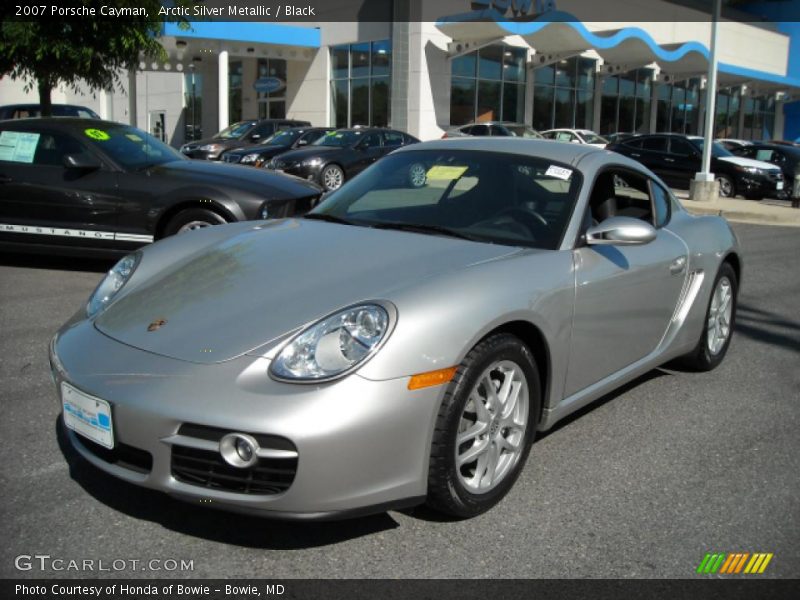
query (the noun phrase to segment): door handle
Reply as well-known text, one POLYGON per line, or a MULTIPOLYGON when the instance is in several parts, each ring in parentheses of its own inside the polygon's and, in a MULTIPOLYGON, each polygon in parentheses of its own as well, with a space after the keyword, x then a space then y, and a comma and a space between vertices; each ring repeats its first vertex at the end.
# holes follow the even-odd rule
POLYGON ((676 275, 684 272, 686 268, 687 261, 686 256, 679 256, 672 261, 669 268, 671 274, 676 275))
POLYGON ((637 153, 631 153, 631 156, 634 157, 640 157, 641 155, 637 153))
POLYGON ((675 159, 665 157, 664 160, 667 162, 674 163, 675 161, 675 159))

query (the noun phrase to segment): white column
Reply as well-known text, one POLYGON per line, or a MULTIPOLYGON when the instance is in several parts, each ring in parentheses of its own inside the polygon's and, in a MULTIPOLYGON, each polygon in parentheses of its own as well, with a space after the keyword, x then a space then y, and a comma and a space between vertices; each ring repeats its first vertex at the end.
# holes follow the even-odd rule
POLYGON ((138 127, 137 108, 137 77, 135 69, 128 69, 128 90, 129 112, 129 124, 134 127, 138 127))
POLYGON ((218 57, 218 130, 221 131, 226 128, 229 124, 229 55, 227 50, 221 50, 218 57))
POLYGON ((717 88, 717 70, 718 65, 717 48, 718 25, 720 16, 720 0, 714 0, 713 13, 711 25, 711 38, 709 66, 707 79, 705 111, 706 115, 704 133, 704 142, 701 172, 696 174, 695 179, 699 181, 713 181, 713 175, 710 171, 715 115, 715 108, 717 88))

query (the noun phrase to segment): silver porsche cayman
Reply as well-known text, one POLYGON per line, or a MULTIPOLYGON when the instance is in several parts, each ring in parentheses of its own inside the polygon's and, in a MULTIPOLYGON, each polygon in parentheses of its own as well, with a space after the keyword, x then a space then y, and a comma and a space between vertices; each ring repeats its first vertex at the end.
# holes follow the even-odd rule
POLYGON ((725 356, 731 339, 743 260, 735 236, 723 218, 689 216, 660 180, 639 164, 614 153, 586 146, 506 138, 446 140, 415 145, 392 153, 335 192, 305 217, 210 227, 166 239, 124 258, 112 268, 82 309, 52 339, 50 357, 69 441, 82 456, 109 475, 206 506, 283 518, 339 518, 424 503, 456 517, 476 516, 504 498, 523 468, 535 436, 574 411, 658 365, 677 358, 693 370, 713 370, 725 356))

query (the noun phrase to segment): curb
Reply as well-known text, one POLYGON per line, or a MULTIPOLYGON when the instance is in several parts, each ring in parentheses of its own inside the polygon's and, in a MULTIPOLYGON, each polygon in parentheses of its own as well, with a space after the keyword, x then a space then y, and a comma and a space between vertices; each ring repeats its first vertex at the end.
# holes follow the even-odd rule
POLYGON ((787 215, 780 208, 776 213, 771 210, 762 212, 733 209, 727 209, 723 207, 707 206, 698 206, 683 199, 681 203, 690 214, 697 215, 706 215, 723 216, 727 221, 778 226, 800 227, 800 210, 796 209, 787 209, 798 213, 787 215))

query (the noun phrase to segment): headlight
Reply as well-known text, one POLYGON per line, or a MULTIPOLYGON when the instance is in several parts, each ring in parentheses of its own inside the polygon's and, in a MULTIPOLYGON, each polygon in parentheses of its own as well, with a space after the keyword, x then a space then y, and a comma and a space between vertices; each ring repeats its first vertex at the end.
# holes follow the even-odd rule
POLYGON ((206 144, 208 145, 201 146, 199 150, 214 153, 220 152, 224 147, 223 145, 219 144, 206 144))
POLYGON ((242 163, 250 163, 254 162, 259 159, 259 154, 257 153, 246 154, 240 161, 242 163))
POLYGON ((315 158, 311 158, 303 161, 302 164, 304 166, 319 166, 323 162, 321 158, 317 157, 315 158))
POLYGON ((761 169, 760 169, 756 167, 738 166, 738 170, 742 172, 755 175, 761 173, 761 169))
POLYGON ((390 332, 392 320, 386 307, 376 304, 363 304, 344 309, 311 325, 290 341, 278 354, 270 366, 270 374, 277 379, 296 381, 300 380, 317 381, 334 379, 351 371, 375 354, 390 332))
POLYGON ((127 256, 120 260, 107 274, 94 291, 86 305, 86 311, 87 317, 92 317, 104 309, 113 299, 135 271, 140 259, 140 254, 136 253, 127 256))

